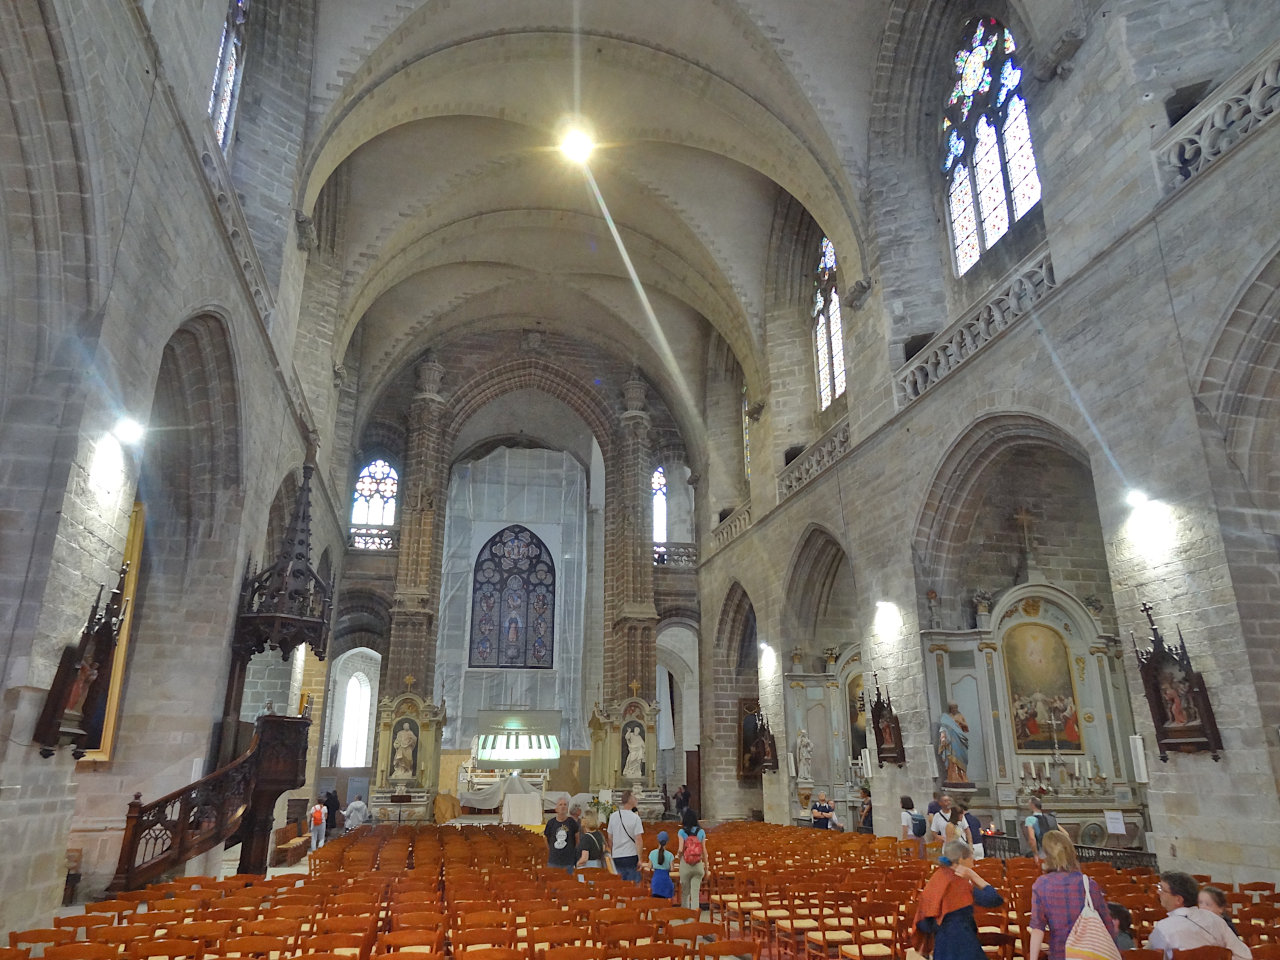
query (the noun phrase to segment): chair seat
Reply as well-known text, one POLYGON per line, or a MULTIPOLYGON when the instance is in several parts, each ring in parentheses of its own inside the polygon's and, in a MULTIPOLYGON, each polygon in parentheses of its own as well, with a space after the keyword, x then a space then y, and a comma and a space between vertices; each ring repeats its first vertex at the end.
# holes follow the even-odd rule
POLYGON ((853 931, 839 930, 826 930, 806 933, 806 941, 820 945, 825 944, 830 945, 848 943, 852 943, 854 939, 853 931))
POLYGON ((765 908, 753 910, 751 913, 752 918, 756 920, 775 920, 786 917, 790 915, 790 911, 782 908, 765 908))
POLYGON ((812 918, 792 917, 792 918, 779 920, 776 925, 779 930, 793 932, 808 931, 818 929, 819 925, 819 921, 812 918))
POLYGON ((865 960, 872 957, 889 957, 893 955, 893 948, 885 945, 869 945, 865 944, 860 946, 849 945, 840 947, 839 951, 841 957, 851 958, 851 960, 865 960))

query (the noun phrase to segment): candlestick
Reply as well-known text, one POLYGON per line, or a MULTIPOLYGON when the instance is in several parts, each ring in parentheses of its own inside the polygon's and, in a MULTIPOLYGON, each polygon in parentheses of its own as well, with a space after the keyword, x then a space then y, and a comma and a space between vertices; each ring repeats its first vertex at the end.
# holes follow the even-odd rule
POLYGON ((1074 774, 1077 779, 1080 775, 1080 762, 1078 756, 1074 761, 1074 774))

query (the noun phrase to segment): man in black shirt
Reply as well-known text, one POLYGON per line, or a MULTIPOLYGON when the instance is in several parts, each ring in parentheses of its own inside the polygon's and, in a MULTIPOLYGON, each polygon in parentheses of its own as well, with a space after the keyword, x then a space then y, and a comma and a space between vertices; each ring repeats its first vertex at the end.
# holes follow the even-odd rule
POLYGON ((824 791, 820 791, 817 798, 811 806, 811 817, 813 827, 821 829, 830 829, 830 822, 834 814, 834 807, 827 801, 827 797, 824 791))
POLYGON ((555 810, 556 816, 549 820, 545 826, 544 833, 548 847, 548 866, 565 870, 572 874, 577 855, 579 825, 577 821, 568 816, 568 800, 562 797, 556 804, 555 810))

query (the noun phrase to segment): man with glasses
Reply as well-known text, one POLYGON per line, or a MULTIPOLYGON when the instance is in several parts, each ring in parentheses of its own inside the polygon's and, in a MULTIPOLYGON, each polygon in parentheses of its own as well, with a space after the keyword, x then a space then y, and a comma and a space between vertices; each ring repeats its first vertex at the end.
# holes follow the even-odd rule
POLYGON ((1163 950, 1166 960, 1171 960, 1174 951, 1204 946, 1215 946, 1228 948, 1236 960, 1251 960, 1251 951, 1230 928, 1222 917, 1197 906, 1199 885, 1193 877, 1183 872, 1168 871, 1161 873, 1157 891, 1161 905, 1169 915, 1156 923, 1146 945, 1148 949, 1163 950))

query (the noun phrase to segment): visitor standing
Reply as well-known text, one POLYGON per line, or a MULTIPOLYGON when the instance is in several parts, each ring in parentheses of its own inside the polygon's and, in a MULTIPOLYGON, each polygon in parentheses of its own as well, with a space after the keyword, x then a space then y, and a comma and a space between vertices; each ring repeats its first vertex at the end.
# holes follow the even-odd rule
POLYGON ((1085 889, 1088 884, 1088 897, 1114 941, 1116 934, 1115 922, 1106 907, 1106 897, 1095 880, 1085 878, 1080 868, 1073 843, 1063 830, 1051 830, 1042 835, 1041 846, 1044 873, 1032 885, 1029 946, 1028 957, 1039 957, 1047 929, 1049 937, 1048 960, 1064 960, 1067 938, 1085 906, 1085 889))
POLYGON ((548 849, 548 866, 571 873, 578 858, 578 840, 579 822, 568 815, 568 800, 562 796, 555 804, 555 816, 548 821, 543 830, 548 849))
POLYGON ((327 809, 322 798, 317 797, 315 803, 309 812, 308 817, 311 839, 310 850, 313 852, 324 845, 326 832, 326 823, 327 809))
POLYGON ((945 843, 938 867, 924 887, 915 917, 916 949, 924 956, 937 960, 984 960, 984 953, 979 938, 974 912, 975 905, 987 908, 999 907, 1004 901, 1000 893, 975 871, 972 849, 964 840, 954 839, 945 843))
POLYGON ((643 849, 643 824, 635 808, 637 804, 633 790, 627 789, 621 794, 619 808, 609 817, 608 832, 614 866, 622 879, 638 883, 641 879, 639 865, 643 849))
POLYGON ((686 805, 682 818, 682 826, 678 833, 678 843, 677 856, 680 861, 679 872, 682 906, 697 910, 701 908, 700 887, 706 872, 706 833, 699 825, 696 811, 686 805))
POLYGON ((362 795, 358 795, 349 805, 346 810, 342 811, 346 831, 351 831, 362 825, 369 817, 368 806, 364 803, 362 795))
POLYGON ((811 805, 811 823, 813 827, 826 830, 831 828, 831 820, 834 814, 834 806, 828 802, 825 791, 819 791, 818 797, 811 805))
POLYGON ((583 812, 580 826, 577 868, 603 868, 605 864, 606 838, 600 827, 599 815, 593 810, 583 812))

